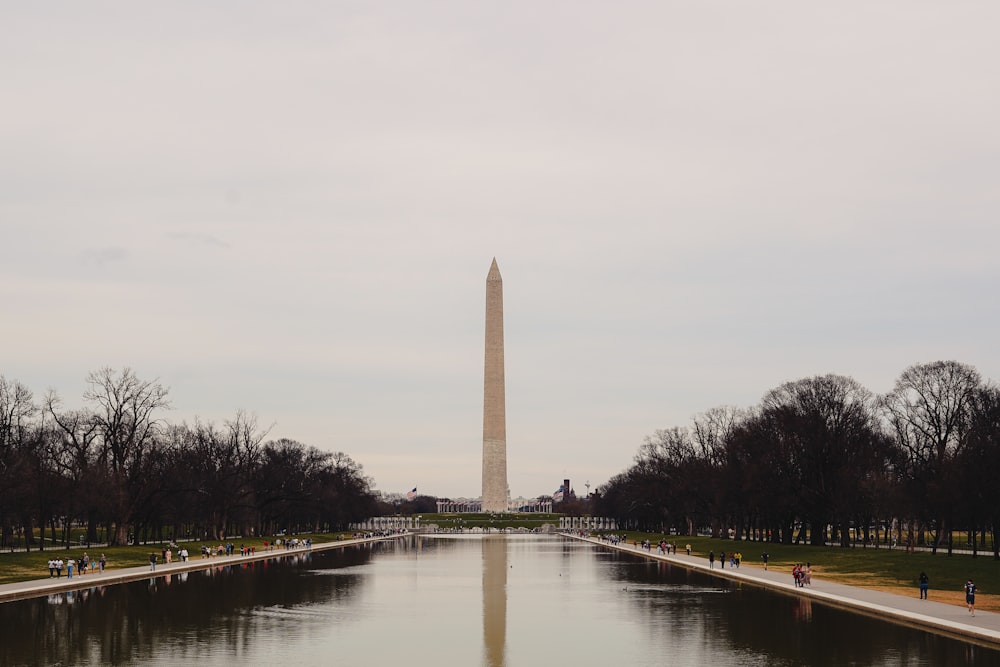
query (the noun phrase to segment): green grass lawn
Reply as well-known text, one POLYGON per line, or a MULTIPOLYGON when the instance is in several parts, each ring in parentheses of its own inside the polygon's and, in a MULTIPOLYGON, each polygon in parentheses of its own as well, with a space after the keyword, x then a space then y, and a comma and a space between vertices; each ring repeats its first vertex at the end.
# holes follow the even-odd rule
MULTIPOLYGON (((116 547, 97 547, 91 548, 76 546, 69 548, 48 548, 44 551, 0 553, 0 584, 45 578, 49 576, 47 565, 49 558, 56 558, 80 560, 85 551, 93 561, 99 559, 102 552, 107 557, 107 570, 148 565, 150 552, 155 552, 158 557, 158 563, 163 564, 163 560, 160 556, 163 545, 150 543, 144 545, 116 547)), ((255 547, 259 553, 263 548, 265 539, 272 543, 276 538, 235 538, 222 541, 216 540, 182 542, 178 545, 188 549, 190 560, 200 559, 202 545, 217 548, 220 543, 229 542, 234 544, 238 553, 241 546, 255 547)), ((292 536, 302 540, 309 538, 315 543, 327 542, 350 538, 352 533, 335 533, 300 534, 292 536)), ((176 549, 174 549, 174 561, 179 560, 176 549)))
MULTIPOLYGON (((917 595, 917 580, 921 571, 926 572, 930 580, 931 599, 964 603, 964 584, 970 577, 977 583, 977 608, 1000 611, 1000 561, 993 560, 992 553, 980 554, 977 558, 964 554, 949 555, 941 550, 935 555, 921 551, 910 553, 901 548, 821 547, 716 539, 707 537, 667 536, 666 541, 677 544, 678 553, 684 553, 685 544, 691 544, 692 554, 707 558, 708 551, 714 551, 717 559, 721 552, 742 552, 743 566, 762 567, 761 554, 766 551, 769 555, 769 570, 786 570, 790 575, 794 563, 812 563, 815 578, 873 588, 879 588, 917 595)), ((629 542, 650 539, 654 544, 663 538, 663 534, 626 532, 629 542)))

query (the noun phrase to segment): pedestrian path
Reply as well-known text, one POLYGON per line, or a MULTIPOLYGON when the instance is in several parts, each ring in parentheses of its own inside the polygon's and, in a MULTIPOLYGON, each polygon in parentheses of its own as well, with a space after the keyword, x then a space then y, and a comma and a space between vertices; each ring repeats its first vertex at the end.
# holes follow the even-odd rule
POLYGON ((972 617, 966 607, 930 600, 921 600, 915 587, 912 597, 825 581, 813 574, 811 587, 796 587, 789 568, 737 568, 723 567, 718 561, 712 568, 706 558, 682 553, 666 555, 658 552, 655 546, 648 550, 641 546, 623 543, 615 545, 603 540, 566 533, 570 537, 612 549, 678 565, 735 581, 757 585, 864 613, 871 614, 883 619, 921 627, 965 640, 971 640, 1000 649, 1000 614, 977 610, 972 617))
POLYGON ((249 563, 270 559, 297 556, 305 553, 345 547, 401 537, 397 535, 379 536, 313 544, 309 547, 297 547, 291 548, 277 547, 269 551, 260 551, 248 555, 212 556, 204 559, 199 555, 186 561, 174 561, 170 563, 157 563, 154 571, 147 565, 126 568, 108 569, 103 572, 89 572, 84 575, 76 574, 72 577, 44 578, 0 585, 0 603, 48 595, 56 593, 154 578, 181 573, 249 563))

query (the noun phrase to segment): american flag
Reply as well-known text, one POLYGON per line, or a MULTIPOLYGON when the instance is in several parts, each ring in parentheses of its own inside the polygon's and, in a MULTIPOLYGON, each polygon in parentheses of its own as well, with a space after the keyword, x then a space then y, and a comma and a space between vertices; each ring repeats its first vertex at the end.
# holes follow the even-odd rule
POLYGON ((410 491, 405 496, 408 501, 411 501, 416 497, 417 493, 417 488, 415 487, 410 491))
POLYGON ((558 489, 553 495, 553 501, 559 502, 563 500, 564 494, 564 489, 562 484, 558 489))

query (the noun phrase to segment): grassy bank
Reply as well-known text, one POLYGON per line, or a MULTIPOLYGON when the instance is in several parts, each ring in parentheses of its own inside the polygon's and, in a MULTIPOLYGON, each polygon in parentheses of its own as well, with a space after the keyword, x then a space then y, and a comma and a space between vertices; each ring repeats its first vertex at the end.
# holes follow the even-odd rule
MULTIPOLYGON (((75 546, 68 548, 49 548, 43 551, 0 553, 0 584, 47 578, 49 574, 47 566, 49 558, 58 558, 79 560, 86 552, 94 562, 104 553, 107 560, 107 570, 111 570, 148 565, 150 552, 155 552, 162 565, 161 551, 165 545, 149 543, 145 545, 113 547, 95 547, 75 546)), ((201 547, 217 548, 223 542, 216 541, 182 541, 179 546, 187 549, 191 560, 201 558, 201 547)), ((317 533, 295 535, 299 540, 312 539, 313 543, 327 542, 350 538, 352 533, 317 533)), ((238 554, 241 546, 255 547, 258 552, 263 550, 265 540, 271 543, 277 538, 234 538, 224 541, 234 544, 238 554)), ((179 560, 176 549, 172 549, 174 561, 179 560)))
MULTIPOLYGON (((718 559, 720 553, 742 552, 742 567, 762 567, 762 553, 766 551, 769 556, 768 570, 787 570, 791 579, 791 568, 796 563, 811 563, 815 580, 825 579, 845 584, 887 591, 916 597, 918 593, 917 582, 920 572, 926 572, 930 580, 930 599, 964 606, 964 583, 971 577, 978 586, 977 609, 1000 611, 1000 562, 993 560, 991 552, 974 558, 970 555, 922 552, 907 553, 904 549, 821 547, 716 539, 705 537, 667 536, 666 541, 677 544, 678 553, 683 553, 686 545, 691 544, 692 554, 707 558, 708 552, 713 551, 718 559)), ((654 544, 664 537, 660 534, 626 532, 629 541, 651 540, 654 544)))

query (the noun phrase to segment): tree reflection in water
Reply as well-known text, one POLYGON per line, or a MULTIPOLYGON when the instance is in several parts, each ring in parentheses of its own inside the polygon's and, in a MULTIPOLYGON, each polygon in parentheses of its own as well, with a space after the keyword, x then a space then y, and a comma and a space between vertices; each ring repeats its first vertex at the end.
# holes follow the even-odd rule
MULTIPOLYGON (((204 657, 204 648, 210 644, 215 655, 222 646, 237 650, 261 630, 261 617, 251 610, 308 605, 352 596, 363 579, 359 576, 303 576, 302 569, 308 569, 313 553, 288 556, 282 564, 265 561, 215 567, 210 570, 163 576, 139 582, 90 588, 0 605, 0 627, 5 640, 0 643, 0 665, 43 664, 117 664, 138 662, 164 652, 178 659, 204 657)), ((348 548, 323 554, 336 560, 337 568, 368 563, 372 553, 370 548, 348 548)))

